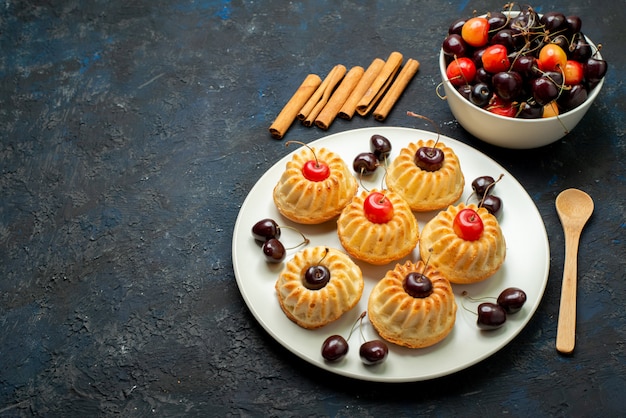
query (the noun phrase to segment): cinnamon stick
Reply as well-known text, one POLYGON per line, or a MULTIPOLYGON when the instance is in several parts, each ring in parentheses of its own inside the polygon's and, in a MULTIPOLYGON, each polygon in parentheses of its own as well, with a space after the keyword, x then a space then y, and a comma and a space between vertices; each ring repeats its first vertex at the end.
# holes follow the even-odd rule
POLYGON ((278 115, 270 127, 269 131, 272 137, 276 139, 282 139, 288 129, 296 118, 299 111, 316 90, 322 82, 321 78, 315 74, 309 74, 298 88, 294 94, 278 115))
POLYGON ((362 116, 367 115, 387 89, 401 65, 403 60, 402 54, 394 51, 390 55, 381 71, 358 103, 356 110, 362 116))
POLYGON ((337 116, 341 107, 342 107, 354 89, 361 79, 364 73, 363 67, 355 66, 348 71, 343 80, 337 88, 315 120, 315 125, 323 130, 327 130, 337 116))
POLYGON ((379 121, 383 121, 388 115, 391 110, 410 81, 418 71, 420 65, 418 61, 414 59, 409 59, 404 66, 393 83, 376 108, 373 113, 374 118, 379 121))
POLYGON ((375 58, 367 69, 350 95, 339 111, 338 116, 343 119, 351 119, 356 111, 356 108, 359 101, 372 84, 384 66, 385 65, 385 61, 379 58, 375 58))
POLYGON ((315 120, 324 107, 327 103, 336 86, 342 80, 346 73, 346 67, 338 63, 327 76, 318 90, 324 85, 324 88, 321 97, 308 114, 302 123, 308 127, 312 126, 315 120))

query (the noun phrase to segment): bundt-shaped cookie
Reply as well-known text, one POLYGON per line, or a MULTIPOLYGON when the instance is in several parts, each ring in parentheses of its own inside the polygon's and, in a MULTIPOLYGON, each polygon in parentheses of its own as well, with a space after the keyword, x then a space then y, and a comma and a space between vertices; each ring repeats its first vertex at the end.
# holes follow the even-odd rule
POLYGON ((364 283, 362 273, 359 267, 352 261, 348 255, 339 250, 322 246, 308 248, 296 253, 292 259, 286 263, 276 282, 275 287, 281 308, 288 318, 303 328, 312 329, 321 327, 337 319, 343 314, 353 308, 360 299, 363 291, 364 283), (305 274, 308 268, 317 265, 325 266, 330 274, 330 279, 324 286, 316 290, 308 288, 305 281, 305 274))
POLYGON ((409 204, 412 210, 418 212, 430 211, 444 208, 456 202, 462 194, 465 182, 458 157, 453 150, 441 142, 435 144, 434 140, 420 140, 408 144, 391 163, 387 172, 386 182, 389 189, 401 195, 409 204), (432 171, 423 170, 415 164, 415 155, 420 147, 435 147, 442 150, 444 154, 443 165, 438 170, 432 171))
POLYGON ((404 264, 397 264, 393 270, 388 271, 384 277, 377 283, 370 294, 368 302, 368 315, 373 326, 383 339, 393 343, 411 348, 421 348, 433 345, 444 339, 451 331, 455 323, 457 307, 450 283, 447 279, 433 268, 429 266, 425 268, 422 260, 415 263, 408 261, 404 264), (430 294, 415 297, 408 293, 405 287, 405 279, 411 273, 422 274, 430 279, 432 288, 430 294))
POLYGON ((452 283, 467 284, 481 281, 493 275, 503 264, 506 253, 506 242, 497 219, 484 208, 477 208, 475 204, 466 205, 462 203, 456 206, 449 206, 446 211, 441 211, 424 226, 420 239, 420 253, 423 260, 429 259, 429 264, 436 268, 452 283), (481 218, 484 228, 482 233, 478 239, 472 241, 459 238, 453 228, 453 222, 458 213, 465 208, 473 209, 481 218))
POLYGON ((286 164, 286 168, 273 191, 273 199, 277 208, 282 215, 295 222, 303 224, 318 224, 337 217, 356 193, 358 186, 356 179, 348 167, 339 155, 325 148, 303 148, 302 150, 294 154, 292 159, 286 164), (308 161, 315 160, 316 155, 319 163, 327 164, 330 172, 327 178, 320 181, 309 180, 303 173, 303 168, 308 161))
MULTIPOLYGON (((382 265, 401 258, 409 254, 417 245, 419 238, 419 226, 414 215, 406 201, 396 193, 386 190, 382 192, 391 203, 393 207, 393 217, 388 222, 378 223, 370 221, 366 215, 364 208, 365 201, 370 192, 363 191, 355 196, 342 212, 337 222, 337 230, 340 241, 345 250, 353 257, 375 265, 382 265)), ((373 189, 371 193, 379 192, 373 189)))

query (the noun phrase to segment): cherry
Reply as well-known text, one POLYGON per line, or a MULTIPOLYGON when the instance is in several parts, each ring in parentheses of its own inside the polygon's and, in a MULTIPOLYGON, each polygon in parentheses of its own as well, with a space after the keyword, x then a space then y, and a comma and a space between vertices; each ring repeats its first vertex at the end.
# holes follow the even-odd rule
POLYGON ((581 62, 573 60, 567 60, 564 68, 563 69, 564 75, 564 79, 565 84, 570 85, 581 84, 584 78, 584 72, 583 65, 581 62))
POLYGON ((570 88, 563 91, 558 99, 558 105, 564 109, 565 111, 570 110, 578 106, 583 103, 587 99, 588 95, 587 89, 581 84, 571 85, 570 88))
POLYGON ((507 16, 503 13, 499 11, 495 11, 488 13, 487 18, 489 25, 489 31, 492 32, 502 30, 506 28, 508 21, 507 16))
POLYGON ((394 211, 393 206, 389 198, 382 193, 374 191, 374 192, 369 193, 364 202, 364 214, 369 221, 373 223, 381 224, 389 222, 393 217, 394 211))
POLYGON ((564 14, 556 11, 548 11, 540 17, 540 21, 544 26, 545 30, 552 34, 562 31, 566 30, 568 27, 568 23, 566 18, 564 14))
POLYGON ((523 85, 523 80, 520 74, 512 71, 502 71, 495 74, 492 79, 492 83, 494 91, 500 98, 509 101, 513 100, 519 96, 522 91, 523 85))
POLYGON ((482 176, 476 178, 472 181, 471 186, 473 190, 477 195, 479 199, 483 198, 488 190, 491 189, 496 182, 494 178, 490 176, 486 175, 482 176))
POLYGON ((316 265, 308 267, 305 273, 304 278, 304 285, 307 289, 314 290, 318 290, 324 287, 329 281, 331 276, 330 272, 328 268, 322 265, 316 265))
POLYGON ((584 75, 590 90, 597 85, 605 75, 607 71, 607 62, 604 60, 591 57, 583 64, 584 75))
POLYGON ((492 95, 492 92, 488 84, 484 82, 480 82, 472 86, 470 90, 470 94, 469 98, 472 103, 481 108, 486 106, 489 102, 492 95))
POLYGON ((468 46, 461 36, 462 35, 456 34, 449 34, 444 40, 442 44, 442 49, 445 54, 451 57, 465 57, 468 51, 468 46))
POLYGON ((362 361, 365 365, 374 365, 382 363, 386 358, 389 352, 388 347, 382 340, 372 340, 364 343, 360 346, 359 354, 362 361))
POLYGON ((536 62, 536 58, 531 55, 523 55, 516 58, 513 62, 511 66, 512 70, 517 72, 523 76, 527 78, 536 76, 537 71, 536 62))
POLYGON ((457 90, 465 99, 470 100, 470 95, 472 90, 472 86, 468 84, 464 84, 462 85, 457 87, 457 90))
POLYGON ((407 110, 407 115, 425 120, 437 129, 437 139, 433 147, 427 147, 425 146, 418 148, 414 157, 414 162, 416 166, 426 171, 431 171, 431 172, 439 170, 443 164, 445 155, 442 150, 436 147, 439 140, 440 134, 439 128, 432 119, 407 110))
POLYGON ((557 98, 559 93, 559 87, 547 76, 544 75, 531 81, 532 94, 536 102, 540 105, 544 106, 551 102, 557 98))
POLYGON ((484 228, 482 220, 476 211, 470 208, 465 208, 458 212, 453 221, 453 229, 456 235, 460 238, 467 241, 474 241, 479 239, 483 232, 484 228))
POLYGON ((497 299, 497 304, 505 310, 507 314, 511 314, 516 313, 522 308, 525 303, 527 299, 526 293, 522 290, 518 288, 513 287, 505 289, 501 292, 497 299))
POLYGON ((255 239, 259 241, 266 241, 272 238, 280 238, 281 234, 281 230, 278 224, 272 219, 267 218, 259 221, 253 225, 252 230, 252 234, 255 239))
POLYGON ((302 170, 304 177, 311 181, 318 182, 322 181, 328 178, 330 174, 330 170, 327 164, 320 162, 316 160, 308 160, 304 165, 302 170))
POLYGON ((479 305, 477 312, 478 312, 477 325, 480 329, 487 330, 491 330, 499 328, 505 323, 506 319, 506 312, 504 308, 497 304, 489 302, 484 302, 479 305))
POLYGON ((490 194, 484 197, 480 203, 478 207, 483 207, 490 213, 495 216, 498 216, 501 211, 502 205, 502 201, 499 197, 490 194))
POLYGON ((474 17, 467 20, 462 27, 461 34, 466 43, 474 47, 479 47, 487 44, 488 40, 489 22, 486 18, 480 17, 474 17))
POLYGON ((386 160, 389 156, 392 148, 390 141, 385 137, 381 135, 375 134, 370 138, 370 150, 375 156, 378 160, 382 162, 386 160))
POLYGON ((353 167, 354 171, 364 176, 368 176, 374 173, 378 166, 378 160, 375 154, 371 152, 363 152, 356 156, 353 162, 353 167))
POLYGON ((496 44, 504 46, 507 50, 509 52, 513 51, 518 44, 519 37, 514 36, 514 32, 510 29, 502 29, 494 34, 490 41, 490 44, 494 45, 496 44))
POLYGON ((481 66, 477 68, 476 73, 474 80, 475 83, 484 83, 488 85, 489 86, 491 86, 492 77, 493 75, 486 70, 485 71, 484 67, 481 66))
POLYGON ((403 285, 405 292, 415 298, 425 298, 432 294, 433 288, 432 281, 428 277, 421 273, 411 272, 405 278, 403 285))
POLYGON ((416 152, 414 159, 415 164, 421 169, 426 171, 433 172, 438 170, 442 167, 444 159, 444 154, 442 150, 438 148, 434 147, 428 147, 424 146, 419 148, 416 152))
POLYGON ((476 66, 472 60, 466 57, 459 57, 461 58, 456 58, 447 66, 446 73, 447 78, 453 85, 458 87, 463 84, 468 84, 474 79, 476 72, 476 66))
POLYGON ((570 33, 578 33, 581 31, 582 25, 582 21, 580 17, 575 15, 565 17, 568 24, 568 29, 570 33))
POLYGON ((448 34, 456 34, 461 35, 463 25, 465 24, 466 20, 465 18, 458 18, 450 25, 448 30, 448 34))
POLYGON ((262 246, 262 250, 265 256, 266 260, 271 263, 280 263, 285 259, 286 255, 286 250, 284 246, 277 238, 271 238, 264 242, 262 246))
POLYGON ((288 146, 293 143, 297 143, 307 147, 313 154, 314 159, 307 161, 304 165, 302 169, 302 173, 306 179, 314 182, 318 182, 323 181, 330 176, 330 168, 326 163, 318 161, 317 157, 313 149, 306 144, 299 141, 287 141, 285 145, 288 146))
POLYGON ((489 112, 503 116, 509 117, 513 117, 516 115, 517 111, 516 107, 513 102, 505 100, 494 94, 491 99, 489 104, 484 108, 489 112))
POLYGON ((308 244, 310 241, 303 233, 295 228, 288 226, 279 226, 273 219, 265 218, 254 224, 252 228, 252 234, 255 240, 259 242, 263 242, 262 246, 262 250, 267 261, 273 263, 279 263, 284 260, 286 253, 286 249, 279 239, 281 235, 281 228, 286 228, 291 229, 299 233, 302 237, 303 241, 297 245, 289 248, 289 249, 308 244))
POLYGON ((553 42, 542 47, 539 53, 538 60, 542 69, 545 71, 558 71, 565 66, 567 60, 567 56, 564 50, 553 42))
POLYGON ((349 349, 348 343, 345 338, 339 335, 331 335, 323 342, 321 351, 322 357, 326 360, 330 362, 335 362, 343 358, 348 353, 349 349))
POLYGON ((536 102, 532 101, 533 102, 524 102, 520 104, 519 111, 517 115, 519 118, 528 119, 534 119, 541 118, 543 114, 543 106, 538 105, 536 102))
POLYGON ((587 41, 582 33, 579 32, 574 34, 573 39, 571 43, 568 48, 569 56, 570 59, 580 62, 584 62, 591 57, 593 53, 591 45, 587 41))
POLYGON ((353 325, 346 340, 342 336, 337 334, 327 337, 323 343, 321 349, 321 354, 324 359, 330 362, 336 362, 345 357, 349 350, 348 340, 349 340, 353 332, 357 322, 362 322, 362 320, 366 314, 365 310, 357 319, 353 325))
POLYGON ((559 115, 560 114, 558 106, 555 100, 543 106, 543 109, 542 118, 555 117, 559 115))
POLYGON ((508 56, 508 52, 506 47, 502 45, 496 44, 490 46, 486 48, 481 58, 484 69, 493 74, 504 71, 507 71, 511 65, 508 56))

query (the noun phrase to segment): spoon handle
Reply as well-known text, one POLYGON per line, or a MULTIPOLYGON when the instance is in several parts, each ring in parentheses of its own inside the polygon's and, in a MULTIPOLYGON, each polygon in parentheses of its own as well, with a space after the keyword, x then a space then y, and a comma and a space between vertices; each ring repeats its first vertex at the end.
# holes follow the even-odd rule
POLYGON ((575 341, 576 315, 577 279, 577 258, 579 242, 579 233, 571 229, 565 231, 565 260, 560 303, 560 308, 557 327, 556 350, 564 354, 570 354, 574 351, 575 341))

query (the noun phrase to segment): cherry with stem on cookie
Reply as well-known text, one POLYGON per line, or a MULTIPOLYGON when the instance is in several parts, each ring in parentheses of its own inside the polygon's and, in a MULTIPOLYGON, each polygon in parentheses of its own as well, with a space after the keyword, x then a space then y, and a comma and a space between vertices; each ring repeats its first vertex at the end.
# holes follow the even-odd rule
POLYGON ((330 270, 324 265, 320 264, 327 255, 330 249, 325 248, 325 252, 323 257, 317 264, 309 266, 305 272, 303 285, 308 289, 313 290, 318 290, 324 287, 330 281, 331 275, 330 270))
POLYGON ((453 230, 458 237, 467 241, 474 241, 480 238, 484 229, 484 225, 481 218, 477 212, 470 208, 465 208, 458 212, 453 221, 453 230))
POLYGON ((324 340, 321 349, 321 354, 324 359, 329 362, 336 362, 345 357, 349 350, 348 340, 350 339, 356 325, 366 314, 366 312, 362 312, 353 325, 347 338, 337 334, 331 335, 324 340))
MULTIPOLYGON (((433 291, 433 287, 432 282, 429 277, 424 274, 426 270, 430 256, 424 265, 423 271, 421 273, 417 272, 411 272, 407 274, 403 282, 403 288, 407 294, 415 298, 425 298, 429 296, 433 291)), ((432 253, 432 248, 428 250, 432 253)))
POLYGON ((299 141, 287 141, 284 146, 289 146, 290 144, 295 143, 302 145, 306 147, 312 152, 314 158, 313 160, 309 160, 303 165, 302 172, 304 177, 313 182, 318 182, 326 180, 330 175, 330 169, 328 165, 324 162, 320 162, 317 157, 314 151, 311 147, 304 143, 299 141))
POLYGON ((393 204, 385 194, 377 191, 374 191, 369 193, 365 199, 363 208, 365 216, 370 222, 380 224, 387 223, 393 218, 394 212, 393 204))
POLYGON ((440 137, 439 127, 431 119, 408 110, 407 115, 429 121, 437 130, 437 139, 432 147, 423 146, 418 149, 414 157, 414 163, 423 170, 431 172, 439 170, 443 166, 444 158, 444 154, 442 150, 437 147, 440 137))

